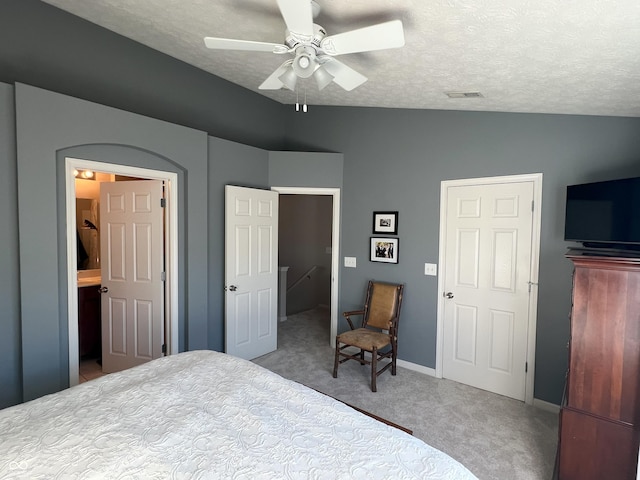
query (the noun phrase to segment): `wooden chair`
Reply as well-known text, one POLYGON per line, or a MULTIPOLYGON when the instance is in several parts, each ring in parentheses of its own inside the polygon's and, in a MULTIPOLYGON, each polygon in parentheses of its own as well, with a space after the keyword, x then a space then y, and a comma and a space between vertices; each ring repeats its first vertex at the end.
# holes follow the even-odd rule
POLYGON ((391 367, 391 375, 396 375, 397 345, 398 324, 403 295, 404 285, 369 281, 364 306, 362 310, 344 312, 343 314, 352 330, 337 335, 333 376, 337 378, 338 365, 349 360, 356 360, 362 365, 371 365, 371 388, 374 393, 376 389, 376 377, 391 367), (351 316, 362 316, 362 323, 360 328, 355 328, 351 316), (391 360, 378 371, 378 361, 379 361, 386 358, 391 360), (350 353, 344 350, 350 347, 356 347, 360 351, 350 353), (367 351, 371 356, 370 361, 364 357, 367 351))

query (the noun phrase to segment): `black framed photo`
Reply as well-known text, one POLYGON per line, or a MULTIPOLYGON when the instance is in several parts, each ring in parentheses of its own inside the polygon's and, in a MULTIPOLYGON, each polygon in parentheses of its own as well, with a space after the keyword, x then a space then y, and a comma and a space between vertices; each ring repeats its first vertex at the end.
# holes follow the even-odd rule
POLYGON ((371 237, 370 242, 370 261, 377 262, 398 264, 398 238, 371 237))
POLYGON ((373 212, 373 234, 378 234, 397 235, 398 229, 398 211, 392 212, 373 212))

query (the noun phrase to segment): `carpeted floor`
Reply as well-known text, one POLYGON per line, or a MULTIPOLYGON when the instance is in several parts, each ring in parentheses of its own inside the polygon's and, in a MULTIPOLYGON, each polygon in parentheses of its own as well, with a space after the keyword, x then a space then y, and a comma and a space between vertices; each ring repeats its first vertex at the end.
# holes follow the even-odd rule
POLYGON ((440 379, 399 367, 395 377, 388 371, 378 377, 377 393, 371 392, 369 384, 370 369, 352 361, 340 366, 337 380, 332 377, 334 351, 329 344, 329 314, 327 309, 318 309, 290 316, 278 325, 278 350, 253 361, 287 378, 296 381, 413 430, 415 436, 445 452, 465 465, 481 480, 551 480, 557 441, 558 416, 514 400, 451 381, 440 379))

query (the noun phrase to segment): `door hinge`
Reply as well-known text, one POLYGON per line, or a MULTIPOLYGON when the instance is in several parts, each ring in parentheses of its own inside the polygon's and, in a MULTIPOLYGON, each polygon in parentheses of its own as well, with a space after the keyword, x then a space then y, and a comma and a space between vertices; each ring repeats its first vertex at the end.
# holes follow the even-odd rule
POLYGON ((166 273, 164 270, 160 275, 161 279, 160 280, 164 282, 166 281, 166 273))
POLYGON ((528 373, 528 362, 525 362, 525 373, 528 373))
POLYGON ((162 350, 161 348, 163 354, 166 354, 166 344, 163 344, 162 346, 162 350))
POLYGON ((161 200, 160 204, 161 208, 165 208, 166 206, 166 200, 165 198, 161 198, 161 200))

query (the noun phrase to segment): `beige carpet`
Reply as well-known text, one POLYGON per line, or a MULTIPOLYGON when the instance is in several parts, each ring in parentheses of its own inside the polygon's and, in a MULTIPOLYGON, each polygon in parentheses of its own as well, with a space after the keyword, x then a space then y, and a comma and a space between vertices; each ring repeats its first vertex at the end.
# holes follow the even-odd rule
POLYGON ((340 366, 338 379, 332 377, 334 351, 329 344, 329 314, 327 309, 319 309, 290 316, 278 325, 278 350, 253 361, 287 378, 301 383, 413 430, 415 436, 445 452, 465 465, 481 480, 551 480, 557 441, 558 416, 514 400, 450 381, 438 379, 400 367, 395 377, 388 371, 378 377, 378 392, 372 393, 369 386, 370 370, 352 361, 340 366))

